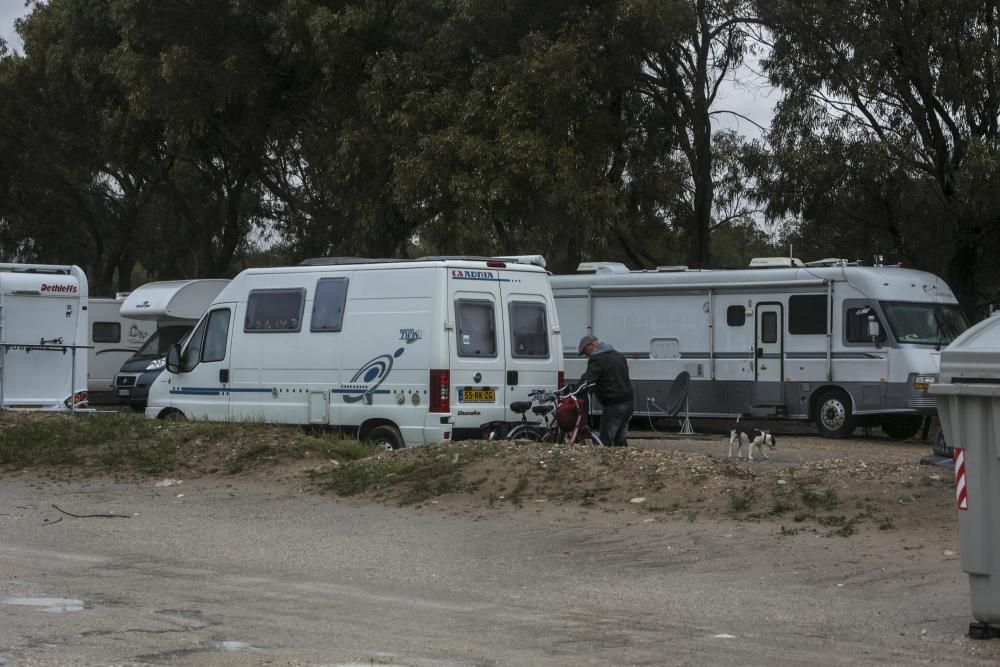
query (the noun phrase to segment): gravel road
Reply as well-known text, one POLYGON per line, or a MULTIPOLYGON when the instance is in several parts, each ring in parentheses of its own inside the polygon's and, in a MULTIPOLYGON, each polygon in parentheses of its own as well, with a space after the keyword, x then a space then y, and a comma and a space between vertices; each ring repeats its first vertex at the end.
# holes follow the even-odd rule
POLYGON ((957 531, 939 531, 926 535, 868 531, 848 539, 807 534, 781 535, 776 524, 664 520, 628 513, 553 506, 451 513, 432 507, 417 510, 355 504, 303 493, 264 480, 205 478, 162 489, 155 482, 53 481, 26 473, 5 476, 0 496, 0 665, 410 665, 913 664, 943 662, 992 665, 1000 658, 1000 642, 975 642, 964 637, 969 621, 968 583, 957 558, 957 531), (52 507, 76 514, 125 514, 132 518, 72 518, 52 507))

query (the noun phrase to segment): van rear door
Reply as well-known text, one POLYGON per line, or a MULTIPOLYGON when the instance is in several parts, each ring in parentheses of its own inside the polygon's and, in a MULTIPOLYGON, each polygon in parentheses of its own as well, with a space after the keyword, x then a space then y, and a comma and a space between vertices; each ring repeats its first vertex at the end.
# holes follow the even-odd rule
POLYGON ((451 411, 455 418, 454 428, 457 437, 475 437, 482 425, 488 422, 504 420, 507 412, 505 389, 506 366, 504 318, 497 269, 488 270, 449 268, 449 305, 455 328, 449 344, 450 355, 451 411))
POLYGON ((4 407, 33 409, 58 407, 77 390, 86 388, 73 386, 73 369, 85 368, 87 363, 86 341, 77 341, 77 322, 80 315, 80 298, 73 296, 41 295, 5 295, 3 303, 4 342, 9 345, 3 357, 3 397, 4 407), (82 346, 74 350, 75 345, 82 346))
MULTIPOLYGON (((538 273, 516 272, 520 279, 499 283, 503 299, 507 334, 505 344, 507 348, 505 377, 507 404, 516 401, 530 401, 530 391, 536 389, 553 390, 557 388, 560 356, 563 350, 557 349, 558 336, 554 334, 553 312, 554 308, 545 275, 538 273)), ((507 421, 518 421, 520 416, 508 413, 507 421)))

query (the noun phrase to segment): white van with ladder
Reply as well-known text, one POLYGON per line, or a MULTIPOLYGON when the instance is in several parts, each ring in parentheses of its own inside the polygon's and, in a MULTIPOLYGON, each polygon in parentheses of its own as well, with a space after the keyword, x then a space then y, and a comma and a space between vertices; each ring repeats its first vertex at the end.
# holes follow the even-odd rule
MULTIPOLYGON (((864 266, 836 259, 808 263, 788 258, 758 258, 746 270, 688 270, 684 267, 664 267, 660 270, 631 271, 622 264, 597 262, 581 265, 578 275, 552 276, 551 283, 568 345, 588 333, 610 343, 627 356, 636 399, 635 415, 661 415, 674 379, 685 370, 689 375, 690 417, 734 419, 738 416, 813 420, 824 437, 845 437, 858 425, 881 426, 890 437, 907 438, 918 432, 924 417, 935 413, 935 401, 926 388, 937 379, 940 350, 967 328, 966 320, 953 293, 941 278, 925 272, 890 266, 864 266)), ((579 378, 587 364, 572 346, 564 350, 569 379, 579 378)))
POLYGON ((191 419, 244 420, 337 427, 385 447, 411 446, 481 436, 484 423, 516 420, 508 404, 528 399, 532 389, 555 390, 562 382, 561 337, 549 283, 542 258, 427 258, 411 261, 346 259, 309 260, 301 266, 244 270, 218 296, 186 342, 168 352, 167 369, 150 388, 146 414, 150 417, 180 416, 191 419))
POLYGON ((101 393, 111 397, 114 387, 114 378, 124 362, 132 356, 149 338, 155 331, 156 327, 155 323, 129 318, 122 315, 121 308, 129 293, 119 293, 113 298, 90 298, 88 304, 90 347, 88 358, 88 388, 91 404, 101 393))
POLYGON ((88 367, 88 283, 84 272, 78 266, 30 264, 0 264, 0 405, 5 409, 59 411, 86 409, 88 405, 87 381, 88 367))

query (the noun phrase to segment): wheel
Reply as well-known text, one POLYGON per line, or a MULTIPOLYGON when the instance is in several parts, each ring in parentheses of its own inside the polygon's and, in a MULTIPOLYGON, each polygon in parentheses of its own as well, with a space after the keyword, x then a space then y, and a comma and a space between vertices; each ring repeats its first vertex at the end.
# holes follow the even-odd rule
POLYGON ((160 414, 160 419, 167 421, 171 421, 178 422, 187 421, 186 416, 182 412, 178 410, 170 409, 160 414))
POLYGON ((890 438, 894 440, 906 440, 916 435, 920 430, 923 421, 923 417, 918 415, 899 415, 886 417, 881 421, 880 425, 884 433, 890 438))
POLYGON ((389 425, 381 425, 369 431, 364 440, 379 449, 387 451, 403 448, 405 444, 399 431, 396 427, 389 425))
POLYGON ((591 430, 587 433, 592 444, 599 447, 603 447, 604 443, 602 442, 600 437, 597 432, 591 430))
POLYGON ((932 447, 932 451, 936 455, 949 458, 954 458, 954 449, 947 444, 943 431, 939 430, 935 437, 934 443, 932 447))
POLYGON ((853 416, 850 398, 843 390, 836 389, 825 392, 817 399, 815 422, 822 437, 838 439, 848 437, 853 431, 856 424, 853 416))
POLYGON ((535 424, 521 424, 511 429, 507 436, 507 440, 529 440, 535 442, 541 442, 546 434, 546 430, 535 424))

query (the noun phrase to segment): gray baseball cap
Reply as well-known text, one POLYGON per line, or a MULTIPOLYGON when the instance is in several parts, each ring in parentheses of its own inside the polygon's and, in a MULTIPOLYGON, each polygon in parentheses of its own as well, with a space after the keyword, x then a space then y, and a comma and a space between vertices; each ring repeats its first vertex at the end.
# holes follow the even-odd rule
POLYGON ((586 347, 592 343, 598 341, 597 337, 590 335, 586 335, 582 337, 578 346, 578 353, 583 354, 586 347))

